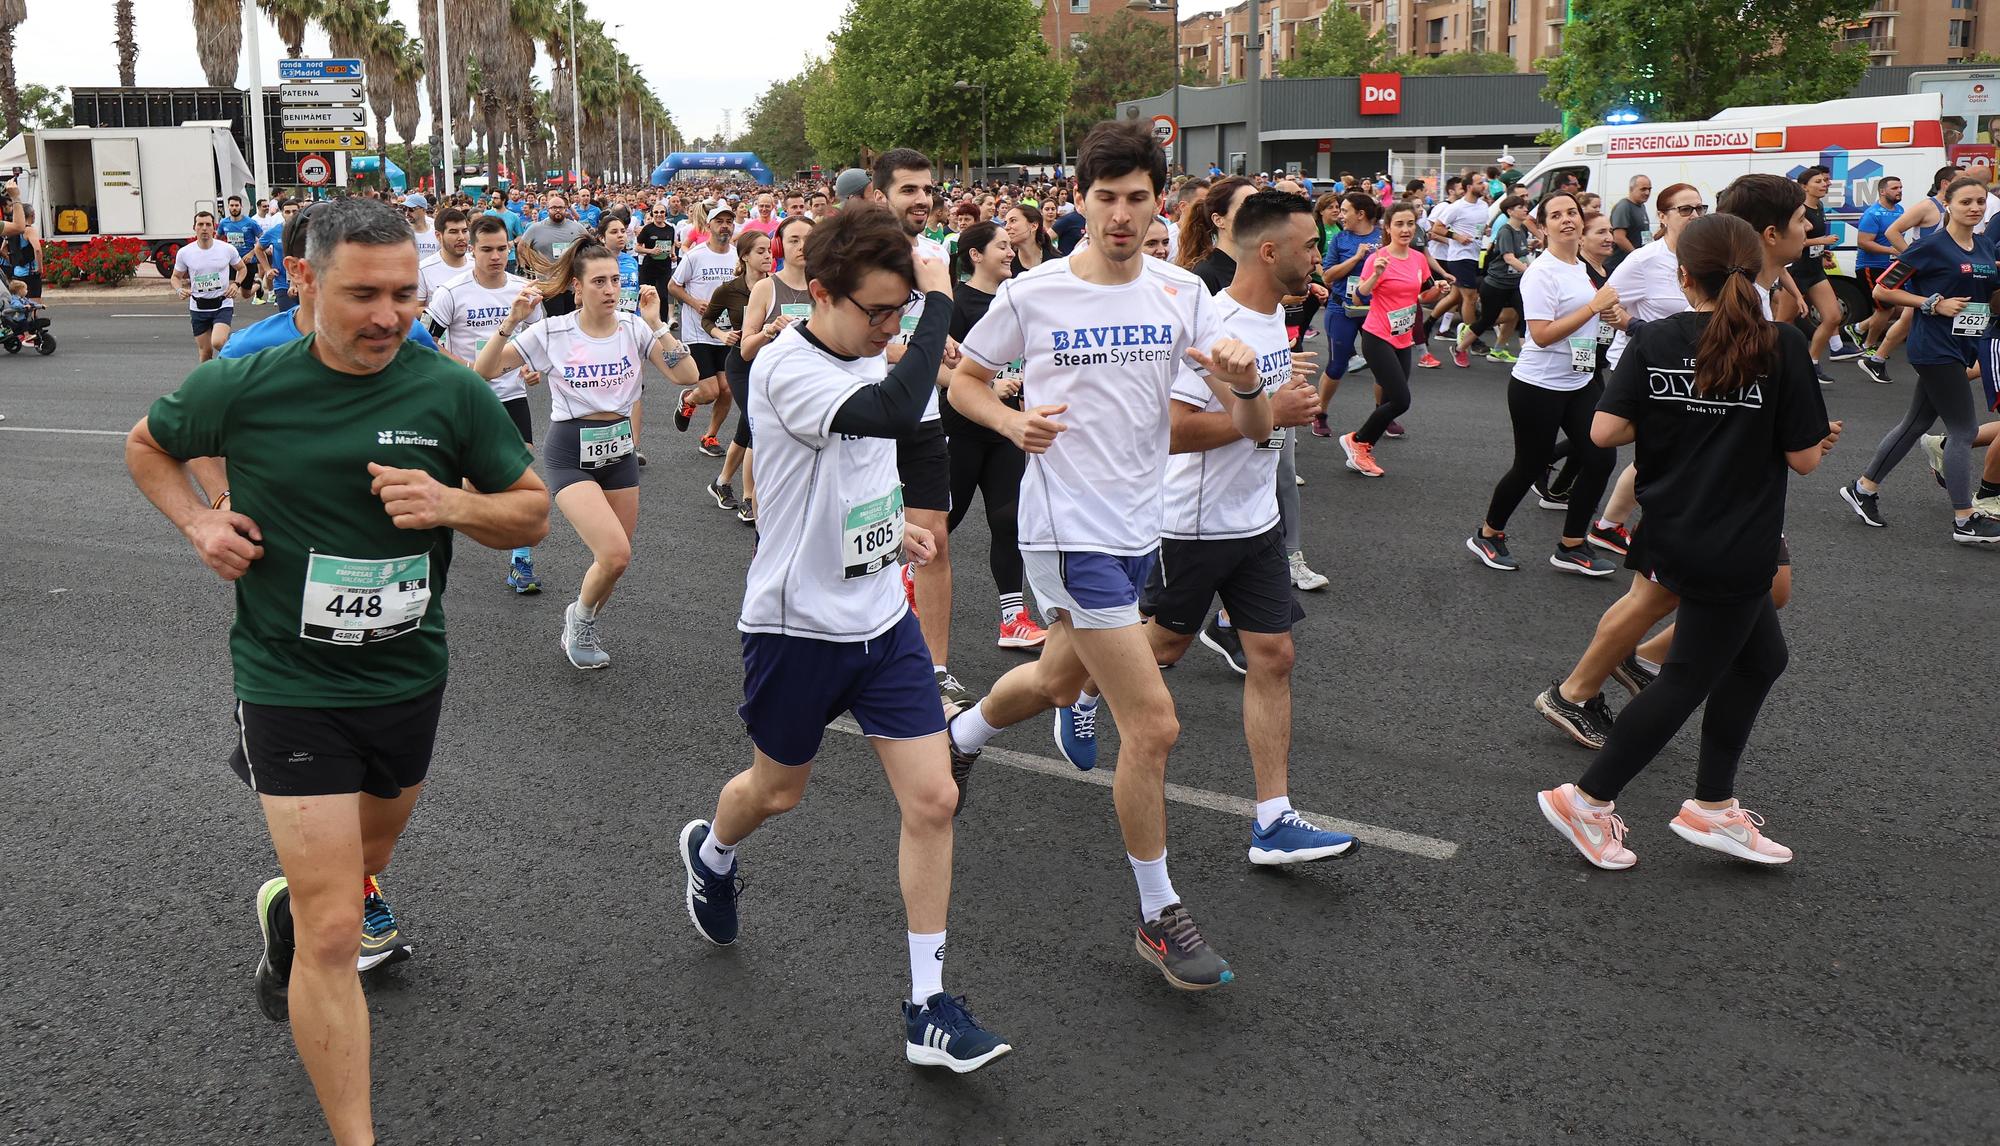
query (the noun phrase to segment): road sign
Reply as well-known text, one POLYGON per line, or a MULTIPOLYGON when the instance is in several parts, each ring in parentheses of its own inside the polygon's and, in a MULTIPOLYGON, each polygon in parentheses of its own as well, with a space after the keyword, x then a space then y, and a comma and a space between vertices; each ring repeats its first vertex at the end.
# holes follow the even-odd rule
POLYGON ((302 155, 297 162, 297 172, 300 182, 308 186, 318 187, 326 185, 331 179, 333 174, 333 166, 326 157, 318 154, 302 155))
POLYGON ((367 133, 360 131, 287 131, 282 133, 282 149, 289 152, 305 152, 329 150, 338 151, 366 150, 369 146, 367 133))
POLYGON ((365 88, 362 82, 356 81, 331 83, 287 83, 280 88, 281 101, 285 105, 314 105, 359 104, 364 100, 365 88))
POLYGON ((320 107, 299 107, 285 106, 282 112, 282 123, 285 128, 310 128, 339 130, 365 127, 367 122, 365 110, 358 106, 320 107))
POLYGON ((1177 140, 1178 128, 1177 123, 1173 117, 1164 113, 1155 115, 1152 120, 1152 131, 1157 141, 1163 148, 1169 147, 1177 140))
POLYGON ((358 59, 287 59, 279 59, 279 76, 282 81, 305 81, 352 80, 361 78, 364 74, 362 61, 358 59))

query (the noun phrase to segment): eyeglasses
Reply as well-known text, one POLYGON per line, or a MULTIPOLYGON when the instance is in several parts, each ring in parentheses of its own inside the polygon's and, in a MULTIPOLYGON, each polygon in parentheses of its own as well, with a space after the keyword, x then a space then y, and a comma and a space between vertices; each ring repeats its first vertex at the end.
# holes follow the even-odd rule
POLYGON ((872 307, 864 306, 850 298, 843 300, 850 302, 857 310, 861 311, 870 326, 879 326, 890 317, 900 315, 922 300, 922 295, 913 288, 904 302, 883 306, 872 307))
POLYGON ((1707 204, 1696 203, 1698 204, 1685 204, 1663 208, 1663 213, 1675 213, 1684 218, 1698 217, 1706 214, 1710 209, 1707 204))

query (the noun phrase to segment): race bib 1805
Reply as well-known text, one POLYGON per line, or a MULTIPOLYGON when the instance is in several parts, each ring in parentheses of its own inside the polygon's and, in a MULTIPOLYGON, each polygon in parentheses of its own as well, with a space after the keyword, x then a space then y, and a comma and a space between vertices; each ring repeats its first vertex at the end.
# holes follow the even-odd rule
POLYGON ((302 600, 300 637, 332 644, 363 645, 387 640, 419 628, 431 597, 428 553, 390 559, 360 559, 309 553, 302 600))
POLYGON ((904 501, 902 487, 898 485, 885 495, 848 506, 844 517, 841 550, 844 579, 853 579, 873 574, 895 561, 901 552, 904 529, 904 501))

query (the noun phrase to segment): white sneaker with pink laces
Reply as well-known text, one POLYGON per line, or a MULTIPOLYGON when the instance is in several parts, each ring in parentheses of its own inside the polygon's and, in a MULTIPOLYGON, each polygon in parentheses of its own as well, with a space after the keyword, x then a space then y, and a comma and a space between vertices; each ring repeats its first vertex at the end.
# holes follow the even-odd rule
POLYGON ((1570 783, 1538 793, 1538 803, 1546 819, 1592 864, 1605 870, 1625 870, 1637 863, 1637 856, 1622 844, 1627 829, 1621 818, 1614 814, 1614 805, 1607 804, 1600 807, 1587 802, 1574 784, 1570 783))
POLYGON ((1732 798, 1727 808, 1711 811, 1690 800, 1684 802, 1679 812, 1669 825, 1674 832, 1694 844, 1749 862, 1770 865, 1789 863, 1794 856, 1791 850, 1765 837, 1760 830, 1765 821, 1761 815, 1742 807, 1732 798))

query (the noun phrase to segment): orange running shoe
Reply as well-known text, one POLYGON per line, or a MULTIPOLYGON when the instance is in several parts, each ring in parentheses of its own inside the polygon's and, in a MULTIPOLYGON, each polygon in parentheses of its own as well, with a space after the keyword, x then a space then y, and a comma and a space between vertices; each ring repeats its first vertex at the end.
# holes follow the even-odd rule
POLYGON ((1370 478, 1378 478, 1385 475, 1385 471, 1374 459, 1372 445, 1358 441, 1351 432, 1338 438, 1339 444, 1346 456, 1346 468, 1370 478))
POLYGON ((1047 636, 1046 630, 1039 626, 1029 618, 1026 612, 1022 610, 999 624, 998 647, 1023 649, 1040 647, 1045 641, 1047 636))
POLYGON ((1632 867, 1637 861, 1636 855, 1622 844, 1627 829, 1621 818, 1614 814, 1613 805, 1596 806, 1587 802, 1572 782, 1538 793, 1538 803, 1545 818, 1595 866, 1608 870, 1622 870, 1632 867))

